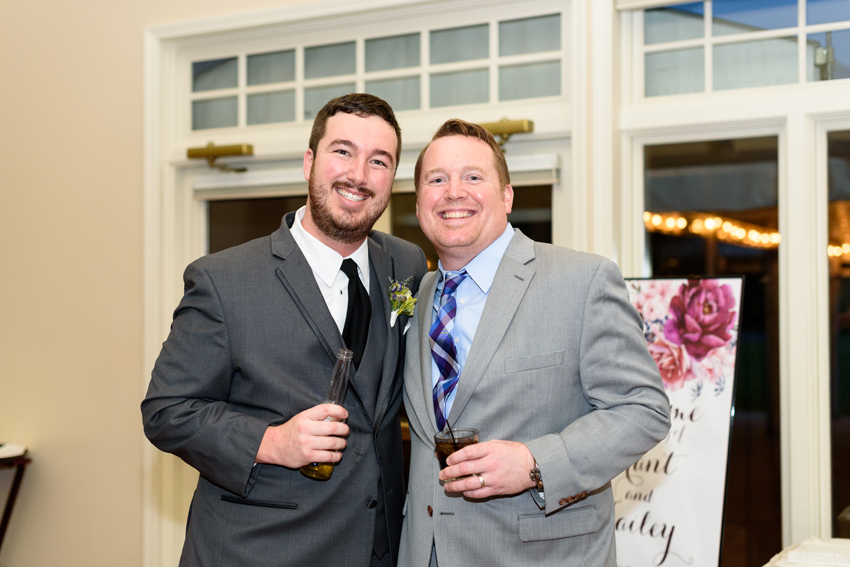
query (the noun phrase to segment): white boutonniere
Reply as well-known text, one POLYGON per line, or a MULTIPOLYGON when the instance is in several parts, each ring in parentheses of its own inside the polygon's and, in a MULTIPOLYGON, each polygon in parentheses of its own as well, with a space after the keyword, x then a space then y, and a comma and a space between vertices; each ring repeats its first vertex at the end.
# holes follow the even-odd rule
POLYGON ((390 327, 394 326, 399 315, 405 315, 409 317, 413 315, 415 306, 417 299, 412 297, 412 293, 407 286, 411 279, 409 278, 400 282, 390 279, 391 284, 388 289, 388 293, 391 305, 390 327))

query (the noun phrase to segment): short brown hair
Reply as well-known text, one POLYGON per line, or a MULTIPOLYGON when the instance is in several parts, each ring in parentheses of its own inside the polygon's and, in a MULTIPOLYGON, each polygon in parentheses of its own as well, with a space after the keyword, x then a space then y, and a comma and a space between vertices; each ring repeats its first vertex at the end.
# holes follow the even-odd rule
POLYGON ((505 187, 510 184, 509 172, 503 151, 491 133, 481 126, 458 119, 449 119, 437 130, 428 144, 419 154, 415 167, 414 176, 415 191, 418 197, 420 186, 420 178, 423 159, 425 154, 433 142, 439 138, 456 135, 464 136, 481 140, 488 144, 493 152, 495 168, 499 176, 500 186, 503 192, 505 187))
POLYGON ((397 141, 397 147, 395 159, 395 168, 397 169, 401 151, 401 130, 391 107, 387 102, 373 95, 362 93, 350 93, 331 100, 318 112, 314 121, 308 146, 315 156, 317 152, 319 142, 325 134, 328 119, 338 113, 352 114, 364 118, 372 116, 378 116, 387 122, 395 130, 397 141))

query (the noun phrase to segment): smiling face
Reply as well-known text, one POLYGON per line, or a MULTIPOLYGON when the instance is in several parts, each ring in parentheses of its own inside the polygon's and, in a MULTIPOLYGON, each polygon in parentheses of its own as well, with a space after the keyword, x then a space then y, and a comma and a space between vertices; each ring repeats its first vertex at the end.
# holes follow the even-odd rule
POLYGON ((396 133, 392 126, 379 116, 360 117, 354 114, 338 113, 327 119, 325 134, 319 141, 315 153, 309 149, 304 156, 304 174, 309 183, 309 197, 302 225, 311 234, 345 257, 358 248, 388 205, 396 166, 395 161, 397 145, 396 133))
POLYGON ((509 184, 502 188, 495 165, 493 150, 482 140, 461 135, 451 135, 435 139, 429 146, 422 160, 417 203, 417 214, 422 230, 435 247, 445 270, 456 270, 462 268, 500 236, 507 226, 507 214, 511 212, 514 191, 509 184))

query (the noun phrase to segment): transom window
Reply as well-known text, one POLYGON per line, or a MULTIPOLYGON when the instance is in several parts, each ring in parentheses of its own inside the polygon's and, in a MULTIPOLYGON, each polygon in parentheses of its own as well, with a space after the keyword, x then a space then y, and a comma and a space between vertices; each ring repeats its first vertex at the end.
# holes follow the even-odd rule
POLYGON ((474 104, 494 104, 506 101, 564 96, 562 71, 565 59, 561 13, 515 19, 508 19, 450 28, 428 29, 408 33, 313 45, 284 46, 272 51, 239 53, 231 56, 191 62, 190 79, 191 130, 243 127, 265 124, 310 121, 329 99, 350 92, 369 92, 387 100, 397 112, 413 111, 474 104))
POLYGON ((644 11, 636 23, 636 40, 643 64, 643 96, 652 97, 850 78, 850 0, 793 0, 715 0, 679 4, 644 11))

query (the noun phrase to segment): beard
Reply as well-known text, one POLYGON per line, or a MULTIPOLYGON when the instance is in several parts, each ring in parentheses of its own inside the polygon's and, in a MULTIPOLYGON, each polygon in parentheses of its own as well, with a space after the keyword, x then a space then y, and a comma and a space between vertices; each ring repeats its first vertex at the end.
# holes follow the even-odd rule
POLYGON ((311 214, 314 223, 321 232, 333 240, 343 243, 350 244, 361 242, 367 237, 374 224, 384 211, 389 201, 389 192, 383 201, 378 201, 374 192, 364 188, 357 188, 348 182, 337 182, 329 186, 320 185, 315 178, 315 168, 311 173, 308 185, 311 214), (330 193, 335 191, 337 187, 358 191, 367 195, 372 205, 363 211, 355 212, 343 207, 336 216, 328 204, 330 193))

